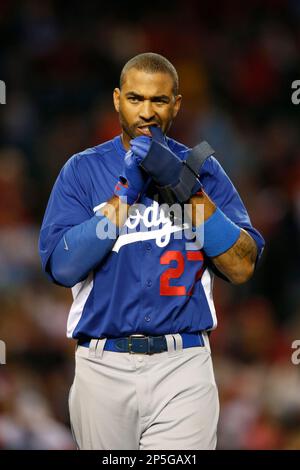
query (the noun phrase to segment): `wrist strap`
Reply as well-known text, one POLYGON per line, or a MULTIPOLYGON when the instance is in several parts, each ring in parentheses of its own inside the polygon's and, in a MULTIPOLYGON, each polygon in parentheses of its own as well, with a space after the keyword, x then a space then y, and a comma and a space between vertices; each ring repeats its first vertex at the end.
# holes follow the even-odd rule
POLYGON ((232 222, 218 207, 213 214, 204 223, 204 227, 200 225, 196 230, 196 234, 197 238, 202 239, 204 238, 203 249, 208 257, 215 257, 225 252, 234 245, 240 236, 241 228, 232 222), (197 230, 198 228, 199 235, 197 235, 197 230))

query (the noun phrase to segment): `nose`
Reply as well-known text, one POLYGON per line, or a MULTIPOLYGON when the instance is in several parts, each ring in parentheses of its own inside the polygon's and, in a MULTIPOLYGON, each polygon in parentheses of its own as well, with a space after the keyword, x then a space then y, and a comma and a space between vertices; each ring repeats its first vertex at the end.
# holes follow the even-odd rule
POLYGON ((149 120, 153 118, 155 114, 153 109, 152 104, 150 100, 144 100, 142 103, 142 105, 140 111, 140 117, 145 120, 149 120))

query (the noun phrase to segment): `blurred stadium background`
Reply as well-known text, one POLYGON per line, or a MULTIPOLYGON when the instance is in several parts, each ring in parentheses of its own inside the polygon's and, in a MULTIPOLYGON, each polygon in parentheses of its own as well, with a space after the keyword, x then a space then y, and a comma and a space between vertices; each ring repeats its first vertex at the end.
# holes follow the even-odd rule
POLYGON ((300 2, 284 0, 204 2, 176 0, 172 2, 72 1, 22 1, 0 0, 0 77, 7 85, 7 103, 0 106, 0 337, 7 344, 7 364, 0 367, 0 449, 74 449, 69 427, 67 402, 73 371, 74 343, 65 337, 65 326, 71 299, 71 291, 50 284, 41 272, 37 250, 38 232, 51 188, 62 165, 73 153, 106 140, 119 133, 118 119, 113 109, 111 96, 123 64, 135 54, 146 51, 162 53, 177 67, 184 101, 181 113, 169 134, 191 146, 206 138, 217 151, 219 159, 242 195, 255 226, 263 233, 267 244, 262 262, 253 280, 243 286, 233 286, 220 280, 215 281, 215 299, 219 322, 218 328, 211 336, 214 363, 221 403, 218 448, 223 449, 300 449, 300 367, 291 363, 291 343, 300 337, 300 142, 299 124, 300 107, 291 103, 291 83, 300 77, 300 2))

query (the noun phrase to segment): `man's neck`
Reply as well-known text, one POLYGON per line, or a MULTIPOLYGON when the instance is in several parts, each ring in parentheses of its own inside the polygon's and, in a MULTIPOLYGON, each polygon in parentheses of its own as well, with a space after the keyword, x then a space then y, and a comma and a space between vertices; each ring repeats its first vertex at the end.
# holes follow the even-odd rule
POLYGON ((121 135, 121 140, 124 147, 126 151, 130 149, 130 139, 126 134, 125 136, 123 131, 121 135))

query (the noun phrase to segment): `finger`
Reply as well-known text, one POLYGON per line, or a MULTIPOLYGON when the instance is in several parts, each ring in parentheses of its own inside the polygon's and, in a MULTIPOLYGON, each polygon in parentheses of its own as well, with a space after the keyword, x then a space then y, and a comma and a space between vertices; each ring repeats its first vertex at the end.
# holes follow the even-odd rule
POLYGON ((164 135, 160 127, 156 126, 150 126, 150 131, 152 135, 152 136, 155 140, 159 142, 164 143, 164 135))
POLYGON ((135 145, 132 149, 134 157, 139 163, 140 161, 140 159, 144 159, 148 152, 148 149, 141 148, 139 147, 135 147, 135 145))
POLYGON ((151 138, 146 136, 139 136, 135 138, 131 140, 130 139, 130 144, 133 145, 145 145, 143 144, 150 145, 151 143, 151 138))

